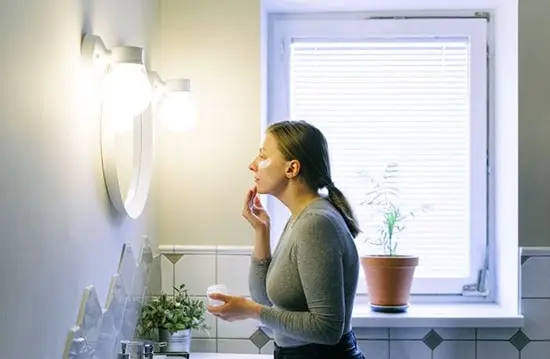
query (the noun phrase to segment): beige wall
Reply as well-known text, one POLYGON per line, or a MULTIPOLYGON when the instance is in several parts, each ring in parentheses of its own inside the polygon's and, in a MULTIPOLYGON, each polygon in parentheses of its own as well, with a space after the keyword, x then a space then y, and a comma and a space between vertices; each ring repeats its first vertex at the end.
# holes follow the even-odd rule
POLYGON ((257 151, 260 143, 261 97, 260 0, 160 0, 157 35, 154 48, 154 66, 164 78, 175 77, 188 77, 192 79, 192 88, 197 96, 200 118, 199 124, 194 130, 181 134, 167 133, 158 128, 156 159, 155 201, 159 243, 230 244, 251 244, 251 231, 241 216, 241 208, 245 192, 252 183, 252 176, 246 167, 257 151))
POLYGON ((98 110, 88 96, 81 65, 80 50, 82 30, 91 30, 102 36, 108 46, 124 44, 146 45, 155 17, 155 2, 148 0, 91 0, 87 1, 35 0, 0 1, 0 88, 0 186, 2 193, 0 204, 0 304, 0 345, 2 358, 61 358, 69 328, 75 325, 82 295, 86 286, 94 285, 103 306, 112 274, 116 273, 123 242, 141 243, 141 234, 146 233, 147 214, 138 221, 116 219, 110 209, 101 170, 98 110))
MULTIPOLYGON (((191 77, 200 101, 201 124, 197 130, 180 136, 161 136, 159 141, 157 202, 159 242, 165 244, 250 244, 250 232, 240 217, 242 194, 251 180, 245 167, 259 142, 261 81, 260 58, 260 11, 258 1, 201 0, 195 1, 161 0, 156 56, 160 57, 155 63, 163 72, 191 77)), ((547 138, 550 133, 550 73, 547 69, 550 58, 550 39, 543 27, 550 12, 550 3, 532 0, 521 0, 520 4, 519 63, 520 199, 520 245, 550 245, 550 142, 547 138)))
POLYGON ((519 171, 519 222, 520 246, 550 246, 550 85, 550 34, 547 28, 548 18, 550 14, 550 1, 523 0, 519 2, 519 171))

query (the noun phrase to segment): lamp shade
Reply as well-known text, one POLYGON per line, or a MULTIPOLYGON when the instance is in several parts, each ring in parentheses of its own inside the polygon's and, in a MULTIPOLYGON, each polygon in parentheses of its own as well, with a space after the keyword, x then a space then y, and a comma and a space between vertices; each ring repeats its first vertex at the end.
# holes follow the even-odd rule
POLYGON ((104 102, 110 109, 115 114, 124 118, 128 118, 132 119, 143 112, 148 106, 151 100, 152 92, 152 88, 144 65, 137 63, 127 63, 121 62, 112 64, 105 80, 104 95, 104 102))
POLYGON ((188 91, 170 91, 165 94, 159 111, 160 120, 166 129, 173 132, 182 132, 192 128, 195 126, 198 120, 198 114, 196 105, 192 93, 188 91))

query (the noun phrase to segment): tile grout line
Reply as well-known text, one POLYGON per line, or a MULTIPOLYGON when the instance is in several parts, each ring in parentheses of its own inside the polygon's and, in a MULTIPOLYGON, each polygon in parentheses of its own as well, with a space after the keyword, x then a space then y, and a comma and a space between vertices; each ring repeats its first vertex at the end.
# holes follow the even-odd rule
POLYGON ((388 328, 387 331, 387 337, 388 353, 388 359, 391 359, 391 341, 390 328, 388 328))
POLYGON ((478 328, 474 328, 474 351, 475 349, 474 355, 474 359, 477 359, 478 345, 478 328))
MULTIPOLYGON (((214 263, 215 271, 214 282, 218 284, 218 252, 217 245, 214 252, 215 259, 214 263)), ((219 321, 217 317, 215 319, 216 334, 215 338, 215 343, 216 353, 220 352, 219 351, 219 335, 218 330, 219 326, 218 325, 219 321)))
MULTIPOLYGON (((176 275, 175 262, 174 264, 171 260, 170 262, 172 262, 172 295, 175 296, 175 290, 174 288, 176 285, 175 277, 176 275)), ((175 253, 175 245, 172 245, 172 252, 175 253)))

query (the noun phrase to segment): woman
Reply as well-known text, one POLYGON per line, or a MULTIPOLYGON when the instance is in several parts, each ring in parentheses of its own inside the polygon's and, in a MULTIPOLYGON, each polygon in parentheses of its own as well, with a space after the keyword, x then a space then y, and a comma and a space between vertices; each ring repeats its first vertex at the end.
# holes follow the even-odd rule
POLYGON ((315 127, 303 121, 296 122, 286 121, 273 124, 268 128, 263 146, 249 168, 254 174, 255 184, 247 193, 244 205, 243 214, 255 231, 255 240, 249 279, 252 300, 220 294, 211 294, 211 298, 225 301, 224 305, 215 307, 209 306, 209 311, 220 318, 229 321, 254 318, 274 331, 276 359, 365 359, 358 348, 351 326, 351 319, 358 278, 359 264, 358 254, 353 240, 360 231, 349 203, 332 182, 327 142, 323 134, 315 127), (292 213, 272 257, 269 234, 270 219, 256 194, 268 194, 277 197, 292 213), (320 188, 329 192, 327 198, 319 193, 320 188))

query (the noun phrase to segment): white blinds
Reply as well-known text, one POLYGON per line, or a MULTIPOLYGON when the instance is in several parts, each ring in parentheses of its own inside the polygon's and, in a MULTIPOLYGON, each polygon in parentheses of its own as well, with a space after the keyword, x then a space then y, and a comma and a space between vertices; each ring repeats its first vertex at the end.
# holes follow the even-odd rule
POLYGON ((379 178, 389 162, 396 162, 399 166, 399 186, 401 193, 401 204, 406 211, 427 203, 431 209, 418 215, 401 234, 398 250, 399 254, 418 254, 422 260, 415 277, 444 278, 468 277, 470 268, 470 212, 471 170, 470 105, 469 46, 467 38, 438 39, 432 38, 344 42, 293 42, 290 53, 290 115, 293 120, 305 120, 319 127, 327 137, 330 149, 334 183, 346 194, 354 207, 364 231, 369 233, 377 223, 368 220, 366 208, 359 205, 365 198, 369 182, 358 173, 365 170, 379 178))

